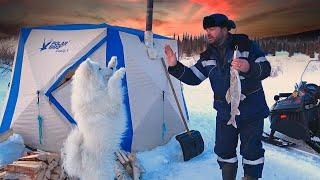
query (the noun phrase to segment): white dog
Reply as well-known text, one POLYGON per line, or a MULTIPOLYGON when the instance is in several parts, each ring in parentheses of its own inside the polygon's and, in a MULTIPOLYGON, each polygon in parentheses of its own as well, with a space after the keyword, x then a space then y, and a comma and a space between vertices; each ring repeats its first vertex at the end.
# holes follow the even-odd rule
POLYGON ((71 105, 74 116, 78 126, 72 130, 65 142, 62 150, 63 166, 68 175, 88 180, 103 179, 114 179, 114 166, 115 160, 114 153, 119 147, 122 135, 126 128, 125 115, 123 107, 123 95, 121 81, 125 74, 125 69, 121 68, 114 72, 116 64, 116 57, 112 57, 108 64, 108 68, 102 68, 95 62, 88 60, 82 63, 76 71, 73 78, 72 87, 71 105))

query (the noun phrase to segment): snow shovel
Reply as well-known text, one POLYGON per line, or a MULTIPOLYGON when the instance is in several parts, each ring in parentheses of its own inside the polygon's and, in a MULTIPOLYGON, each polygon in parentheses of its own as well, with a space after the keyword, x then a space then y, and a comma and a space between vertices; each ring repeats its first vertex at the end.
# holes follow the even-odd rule
POLYGON ((204 150, 204 142, 202 137, 199 131, 193 130, 190 131, 188 127, 185 119, 175 91, 166 66, 163 58, 161 58, 161 60, 165 73, 174 96, 175 101, 179 110, 180 116, 183 123, 186 129, 186 132, 178 135, 174 138, 179 142, 182 149, 184 161, 187 161, 201 154, 204 150))

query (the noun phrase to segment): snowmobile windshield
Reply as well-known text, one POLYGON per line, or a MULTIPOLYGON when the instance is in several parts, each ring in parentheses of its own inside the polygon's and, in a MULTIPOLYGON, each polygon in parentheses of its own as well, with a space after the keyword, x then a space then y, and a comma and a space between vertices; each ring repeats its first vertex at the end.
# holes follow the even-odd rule
POLYGON ((301 76, 301 82, 305 81, 306 82, 315 84, 319 86, 320 86, 320 80, 319 76, 320 70, 320 60, 312 60, 308 62, 304 71, 301 76))

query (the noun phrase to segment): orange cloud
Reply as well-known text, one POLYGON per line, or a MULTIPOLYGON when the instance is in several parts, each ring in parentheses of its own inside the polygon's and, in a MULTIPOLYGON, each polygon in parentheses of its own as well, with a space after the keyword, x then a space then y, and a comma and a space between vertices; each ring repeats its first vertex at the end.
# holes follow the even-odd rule
POLYGON ((235 13, 232 9, 233 9, 232 5, 229 1, 221 0, 189 0, 189 2, 201 5, 203 7, 203 11, 209 13, 207 14, 218 13, 222 13, 228 16, 229 18, 234 19, 237 17, 235 13))
POLYGON ((112 24, 113 25, 121 26, 126 27, 134 28, 143 30, 145 27, 145 20, 140 19, 136 19, 130 18, 131 19, 119 20, 113 21, 112 24))
MULTIPOLYGON (((318 10, 320 2, 316 1, 298 1, 282 2, 247 0, 244 1, 234 0, 154 0, 153 30, 155 33, 170 36, 174 34, 181 35, 185 32, 196 35, 204 32, 202 28, 202 18, 213 13, 223 13, 236 22, 238 32, 256 36, 261 36, 277 34, 283 34, 310 29, 319 29, 320 25, 319 21, 314 20, 320 18, 320 14, 318 10)), ((9 32, 8 26, 16 24, 16 30, 22 26, 28 26, 52 24, 73 23, 109 23, 107 24, 129 27, 144 30, 145 28, 146 10, 147 0, 100 0, 80 1, 74 4, 72 1, 58 0, 53 1, 49 0, 36 1, 34 0, 22 0, 18 1, 8 0, 0 0, 0 32, 9 32)))
POLYGON ((174 34, 181 35, 186 32, 191 34, 195 34, 204 33, 202 26, 203 17, 209 15, 213 13, 222 13, 227 15, 231 20, 237 17, 236 13, 231 9, 235 9, 231 6, 234 5, 228 1, 224 1, 202 0, 190 0, 178 7, 177 8, 177 14, 170 14, 171 17, 174 16, 174 18, 166 18, 166 23, 162 25, 158 25, 154 26, 154 31, 166 35, 171 36, 174 34))

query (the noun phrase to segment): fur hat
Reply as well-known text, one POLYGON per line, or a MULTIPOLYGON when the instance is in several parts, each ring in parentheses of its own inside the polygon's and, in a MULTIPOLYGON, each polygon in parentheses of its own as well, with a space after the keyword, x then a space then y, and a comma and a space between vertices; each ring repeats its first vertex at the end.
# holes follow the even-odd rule
POLYGON ((227 27, 228 31, 237 27, 236 26, 234 22, 235 21, 229 20, 227 16, 223 14, 212 14, 208 16, 206 16, 204 17, 203 22, 203 28, 206 29, 210 27, 214 27, 216 26, 223 27, 227 27))

